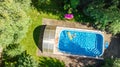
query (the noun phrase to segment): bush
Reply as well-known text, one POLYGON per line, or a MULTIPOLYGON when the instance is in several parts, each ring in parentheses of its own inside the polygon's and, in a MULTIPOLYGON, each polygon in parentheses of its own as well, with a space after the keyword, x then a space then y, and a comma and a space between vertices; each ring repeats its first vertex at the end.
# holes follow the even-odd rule
POLYGON ((114 67, 120 67, 120 58, 118 58, 114 61, 113 66, 114 67))
POLYGON ((30 5, 28 6, 24 6, 25 5, 26 3, 23 4, 22 1, 24 1, 24 0, 2 0, 4 1, 0 1, 0 45, 2 45, 4 47, 7 45, 14 43, 19 43, 21 39, 25 36, 25 34, 27 31, 28 27, 31 23, 30 24, 30 19, 27 15, 25 11, 25 8, 27 11, 27 7, 28 9, 30 5), (14 1, 19 1, 17 2, 21 1, 21 2, 22 3, 17 3, 14 1), (24 8, 23 10, 23 6, 25 7, 24 8))
POLYGON ((7 47, 3 49, 2 55, 3 59, 2 57, 2 63, 4 67, 15 67, 15 63, 16 64, 19 57, 19 55, 21 55, 22 54, 24 50, 22 48, 19 44, 9 44, 9 46, 7 46, 7 47))
POLYGON ((113 33, 113 34, 117 34, 120 33, 120 21, 116 21, 118 20, 114 21, 114 23, 110 24, 109 31, 113 33))
POLYGON ((113 59, 109 58, 105 58, 105 61, 103 65, 101 66, 104 67, 120 67, 120 59, 118 58, 113 59))
POLYGON ((33 57, 25 52, 23 52, 21 56, 19 58, 16 65, 18 67, 38 67, 37 64, 38 66, 37 62, 33 59, 33 57))
MULTIPOLYGON (((18 51, 11 51, 13 52, 15 53, 8 54, 6 53, 10 52, 11 50, 6 51, 8 52, 3 52, 4 54, 3 55, 2 66, 5 67, 38 67, 38 65, 36 61, 34 60, 32 56, 26 53, 26 51, 23 51, 21 54, 21 51, 16 52, 18 51), (11 55, 11 54, 15 54, 13 55, 15 56, 12 55, 12 58, 11 55), (20 53, 19 54, 19 52, 20 52, 20 53), (16 53, 17 53, 17 54, 16 55, 16 53)), ((19 48, 15 48, 13 49, 12 50, 18 49, 21 49, 19 48)))
POLYGON ((18 44, 9 44, 9 46, 7 46, 7 47, 3 49, 3 53, 2 53, 4 61, 5 60, 10 59, 17 56, 18 55, 19 55, 24 51, 22 47, 18 44))
POLYGON ((39 65, 38 63, 39 67, 65 67, 65 66, 64 62, 59 60, 55 58, 45 57, 40 57, 39 60, 39 65))

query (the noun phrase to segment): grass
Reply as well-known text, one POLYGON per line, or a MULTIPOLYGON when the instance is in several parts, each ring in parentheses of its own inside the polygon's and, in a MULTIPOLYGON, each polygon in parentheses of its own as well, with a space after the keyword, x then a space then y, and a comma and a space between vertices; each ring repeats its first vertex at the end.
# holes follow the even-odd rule
POLYGON ((37 48, 39 47, 37 47, 33 37, 33 31, 34 31, 36 27, 40 26, 42 23, 42 18, 47 18, 54 19, 58 19, 59 17, 55 15, 53 15, 49 13, 42 13, 44 12, 39 13, 36 9, 32 9, 31 12, 30 10, 28 14, 32 20, 32 23, 30 27, 28 28, 28 32, 26 33, 26 37, 24 37, 22 41, 20 43, 23 47, 26 51, 27 49, 28 54, 32 55, 33 57, 37 58, 36 53, 37 55, 37 48))

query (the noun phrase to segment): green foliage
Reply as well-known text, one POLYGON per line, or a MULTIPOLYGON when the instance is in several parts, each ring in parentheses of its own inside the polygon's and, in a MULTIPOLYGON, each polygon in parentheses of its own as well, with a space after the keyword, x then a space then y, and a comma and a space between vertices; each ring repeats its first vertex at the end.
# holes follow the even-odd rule
POLYGON ((26 13, 24 9, 27 9, 29 7, 25 6, 24 5, 25 4, 17 3, 13 0, 3 0, 5 1, 1 1, 0 4, 0 45, 4 46, 8 45, 12 43, 16 43, 20 42, 20 41, 25 35, 25 34, 27 31, 28 26, 32 23, 30 23, 30 18, 28 17, 26 13), (24 7, 24 8, 23 10, 23 5, 24 7))
POLYGON ((118 20, 114 21, 114 23, 110 24, 109 31, 113 33, 114 34, 120 33, 120 21, 116 21, 118 20))
POLYGON ((24 50, 23 49, 19 44, 10 44, 10 45, 6 47, 3 51, 3 59, 6 59, 4 60, 9 59, 21 54, 24 50))
POLYGON ((111 59, 109 58, 105 58, 105 61, 103 65, 101 66, 104 67, 120 67, 120 58, 111 59))
POLYGON ((65 66, 64 62, 59 60, 55 58, 45 57, 40 57, 39 60, 39 67, 65 67, 65 66))
POLYGON ((8 47, 3 51, 3 59, 2 59, 3 67, 37 67, 38 64, 37 63, 32 57, 32 56, 26 53, 26 51, 23 51, 19 46, 21 46, 19 45, 19 46, 15 44, 14 46, 12 45, 8 47), (15 47, 14 47, 15 46, 15 47))
POLYGON ((71 7, 74 9, 78 6, 79 2, 79 0, 70 0, 71 7))
POLYGON ((3 49, 2 58, 3 56, 2 60, 3 66, 6 67, 15 67, 15 65, 18 59, 19 55, 21 55, 22 54, 24 50, 22 48, 19 44, 9 44, 9 46, 7 46, 7 47, 3 49))
POLYGON ((104 67, 113 67, 114 59, 106 58, 105 57, 105 61, 103 65, 101 66, 104 67))
MULTIPOLYGON (((119 21, 120 16, 119 13, 120 13, 120 9, 118 8, 120 4, 119 3, 120 1, 118 0, 109 0, 111 1, 105 0, 96 0, 94 1, 87 6, 84 10, 84 12, 86 15, 91 17, 96 20, 96 23, 94 23, 98 26, 96 27, 103 30, 105 30, 108 25, 110 25, 110 23, 116 23, 117 20, 119 23, 120 19, 119 21)), ((117 31, 113 31, 114 30, 116 29, 112 29, 111 28, 112 32, 116 34, 117 33, 119 33, 118 28, 117 31)), ((115 25, 114 27, 116 27, 115 25)))
POLYGON ((50 3, 51 0, 38 0, 39 3, 37 4, 45 4, 50 3))
POLYGON ((68 13, 72 13, 78 10, 76 8, 78 5, 80 0, 72 0, 68 1, 70 0, 65 0, 64 3, 64 10, 68 11, 66 12, 68 13))
POLYGON ((114 61, 113 66, 114 67, 120 67, 120 58, 118 58, 114 61))
MULTIPOLYGON (((54 15, 60 18, 57 19, 63 19, 64 13, 64 11, 63 6, 64 6, 63 1, 65 0, 58 0, 60 1, 54 0, 32 0, 32 4, 36 9, 37 7, 38 12, 47 14, 48 15, 54 15)), ((41 17, 43 17, 42 15, 41 17)), ((47 16, 47 18, 48 18, 48 17, 47 16)))
POLYGON ((5 62, 5 66, 4 64, 3 67, 15 67, 16 62, 5 62))
POLYGON ((16 65, 18 67, 39 67, 36 65, 38 65, 36 61, 32 58, 33 57, 25 52, 23 52, 21 56, 19 58, 16 65))
POLYGON ((12 0, 19 5, 22 9, 23 10, 26 12, 27 12, 31 9, 30 5, 31 7, 31 0, 12 0))

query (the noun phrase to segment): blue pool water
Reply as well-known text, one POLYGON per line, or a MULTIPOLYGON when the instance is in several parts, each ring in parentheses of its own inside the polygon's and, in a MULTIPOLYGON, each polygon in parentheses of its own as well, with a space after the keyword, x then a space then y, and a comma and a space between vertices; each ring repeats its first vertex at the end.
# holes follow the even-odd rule
POLYGON ((78 55, 90 56, 94 57, 99 56, 102 54, 103 50, 103 36, 99 34, 90 32, 79 31, 69 30, 63 30, 60 34, 59 42, 58 47, 60 51, 71 54, 78 55))

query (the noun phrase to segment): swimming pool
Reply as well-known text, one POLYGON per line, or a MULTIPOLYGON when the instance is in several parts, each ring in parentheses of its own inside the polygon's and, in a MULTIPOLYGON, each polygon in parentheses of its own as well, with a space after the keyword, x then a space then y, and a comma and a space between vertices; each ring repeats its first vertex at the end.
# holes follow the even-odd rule
POLYGON ((59 37, 58 45, 58 49, 62 52, 69 54, 76 55, 82 55, 86 56, 97 57, 102 55, 104 50, 103 51, 104 47, 103 44, 104 38, 102 34, 98 32, 82 30, 67 29, 65 29, 61 31, 59 37))

